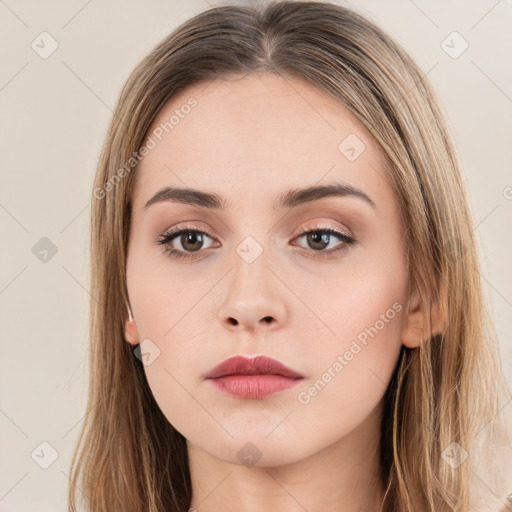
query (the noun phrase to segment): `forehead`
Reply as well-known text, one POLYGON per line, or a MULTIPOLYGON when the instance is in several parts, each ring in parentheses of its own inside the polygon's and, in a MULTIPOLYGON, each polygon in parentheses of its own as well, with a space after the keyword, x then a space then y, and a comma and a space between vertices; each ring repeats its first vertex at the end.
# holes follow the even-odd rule
POLYGON ((291 187, 338 182, 377 192, 385 183, 384 160, 377 144, 363 124, 356 119, 343 104, 301 78, 259 73, 227 80, 217 80, 191 85, 169 100, 155 118, 147 134, 152 146, 138 166, 134 198, 134 208, 140 209, 148 198, 163 186, 172 185, 195 188, 221 193, 225 196, 246 200, 269 201, 280 192, 291 187))

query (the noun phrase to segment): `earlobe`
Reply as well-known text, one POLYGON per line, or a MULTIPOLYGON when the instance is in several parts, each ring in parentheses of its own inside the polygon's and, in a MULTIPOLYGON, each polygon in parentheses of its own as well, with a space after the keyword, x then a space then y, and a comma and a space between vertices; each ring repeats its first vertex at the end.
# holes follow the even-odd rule
POLYGON ((424 331, 424 318, 422 306, 419 294, 416 290, 412 295, 409 301, 409 307, 402 330, 402 344, 409 348, 415 348, 419 346, 424 338, 423 329, 424 331))
POLYGON ((136 325, 133 319, 132 313, 130 308, 128 308, 128 318, 125 323, 125 338, 127 342, 133 345, 139 344, 139 337, 136 325))
POLYGON ((446 302, 445 287, 441 286, 441 291, 439 299, 432 305, 431 312, 431 324, 432 332, 427 324, 427 317, 424 305, 419 294, 416 290, 412 295, 409 304, 409 308, 402 331, 402 344, 409 348, 416 348, 424 341, 435 335, 442 334, 445 328, 446 308, 445 306, 446 302))

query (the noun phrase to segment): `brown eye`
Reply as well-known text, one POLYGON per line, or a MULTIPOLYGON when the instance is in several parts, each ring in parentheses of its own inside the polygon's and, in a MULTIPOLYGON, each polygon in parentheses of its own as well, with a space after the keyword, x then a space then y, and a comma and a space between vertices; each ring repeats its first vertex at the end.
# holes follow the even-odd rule
POLYGON ((195 229, 185 227, 181 229, 175 229, 161 235, 157 242, 160 245, 164 245, 164 252, 168 254, 169 256, 177 258, 185 258, 192 257, 194 253, 199 253, 203 249, 211 247, 214 242, 213 238, 205 232, 195 229))
POLYGON ((338 245, 350 244, 356 242, 353 238, 343 233, 329 228, 324 229, 316 229, 302 232, 296 239, 305 238, 308 247, 300 246, 306 248, 309 248, 318 251, 322 251, 330 245, 332 247, 338 245), (339 242, 336 244, 336 240, 339 242))
POLYGON ((329 245, 329 242, 332 235, 326 233, 318 232, 313 232, 306 235, 306 239, 310 248, 317 250, 322 250, 329 245))
POLYGON ((299 246, 308 251, 313 258, 328 258, 345 251, 349 250, 350 246, 354 245, 356 241, 353 237, 331 228, 306 230, 297 235, 296 239, 305 239, 305 246, 299 243, 299 246), (324 249, 329 248, 329 250, 324 249))
POLYGON ((187 251, 195 252, 202 248, 203 242, 204 244, 203 234, 199 232, 194 232, 190 231, 188 232, 183 232, 180 237, 180 242, 183 248, 187 251))

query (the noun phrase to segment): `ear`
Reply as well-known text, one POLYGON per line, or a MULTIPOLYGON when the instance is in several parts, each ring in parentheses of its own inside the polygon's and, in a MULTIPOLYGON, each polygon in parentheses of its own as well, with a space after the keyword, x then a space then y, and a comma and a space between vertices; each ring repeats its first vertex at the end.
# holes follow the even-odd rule
POLYGON ((441 291, 439 300, 432 304, 431 313, 431 322, 432 332, 427 324, 427 314, 425 306, 418 291, 416 291, 411 295, 409 303, 409 308, 402 331, 402 343, 407 347, 412 348, 416 348, 424 341, 435 335, 441 334, 444 330, 446 317, 445 298, 445 288, 441 286, 441 291))
POLYGON ((125 323, 125 338, 127 342, 133 345, 139 344, 139 337, 137 328, 132 315, 131 310, 132 309, 128 308, 128 317, 125 323))

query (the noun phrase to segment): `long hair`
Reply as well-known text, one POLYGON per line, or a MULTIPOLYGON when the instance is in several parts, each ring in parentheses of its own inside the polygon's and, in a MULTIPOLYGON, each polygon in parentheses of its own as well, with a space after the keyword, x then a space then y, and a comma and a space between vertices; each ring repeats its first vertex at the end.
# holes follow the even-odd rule
POLYGON ((403 347, 385 397, 381 437, 380 470, 386 490, 382 512, 470 512, 478 441, 485 437, 484 449, 491 447, 499 408, 499 394, 502 384, 497 340, 483 296, 472 218, 461 172, 461 164, 439 102, 424 73, 408 54, 382 30, 350 8, 326 2, 308 1, 276 1, 263 6, 224 5, 208 9, 182 24, 160 43, 138 65, 127 79, 118 99, 99 160, 91 202, 90 383, 86 417, 72 462, 69 492, 70 510, 74 511, 79 499, 92 512, 185 512, 191 504, 191 484, 185 439, 167 420, 153 398, 141 363, 124 337, 127 314, 126 255, 131 215, 131 201, 140 150, 156 115, 171 97, 191 84, 241 76, 253 72, 275 73, 285 78, 301 77, 341 102, 371 132, 386 159, 388 175, 396 193, 405 230, 404 239, 410 291, 417 291, 428 310, 427 327, 434 307, 442 311, 445 319, 443 333, 425 337, 417 349, 403 347), (469 453, 469 459, 457 466, 447 462, 446 452, 460 461, 469 453))

